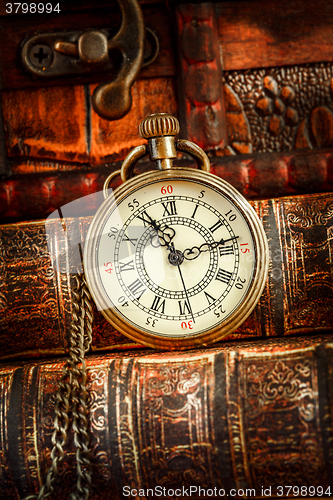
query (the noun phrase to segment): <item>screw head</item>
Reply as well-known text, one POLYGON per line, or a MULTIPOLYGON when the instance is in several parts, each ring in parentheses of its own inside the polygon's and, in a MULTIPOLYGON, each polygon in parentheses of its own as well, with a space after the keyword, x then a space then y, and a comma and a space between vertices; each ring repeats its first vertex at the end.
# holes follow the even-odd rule
POLYGON ((32 65, 39 68, 49 67, 53 60, 53 52, 49 46, 42 44, 33 45, 30 49, 29 54, 29 58, 32 65))

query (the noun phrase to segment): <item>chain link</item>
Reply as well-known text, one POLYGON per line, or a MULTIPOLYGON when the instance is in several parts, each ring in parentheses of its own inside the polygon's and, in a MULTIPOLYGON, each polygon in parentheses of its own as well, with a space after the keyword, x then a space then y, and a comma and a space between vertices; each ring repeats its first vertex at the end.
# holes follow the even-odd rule
POLYGON ((85 354, 90 348, 92 337, 93 311, 91 295, 88 290, 84 274, 79 272, 75 277, 75 285, 72 290, 73 316, 70 333, 69 359, 63 368, 63 372, 56 395, 54 429, 51 440, 53 447, 51 453, 51 465, 48 470, 45 481, 38 494, 28 496, 24 500, 44 500, 54 494, 54 484, 58 474, 58 468, 65 457, 65 449, 68 442, 68 432, 71 426, 74 436, 74 444, 76 448, 76 467, 77 479, 75 489, 69 496, 69 500, 88 500, 92 477, 92 471, 90 458, 88 424, 87 393, 87 376, 86 363, 84 358, 85 354))

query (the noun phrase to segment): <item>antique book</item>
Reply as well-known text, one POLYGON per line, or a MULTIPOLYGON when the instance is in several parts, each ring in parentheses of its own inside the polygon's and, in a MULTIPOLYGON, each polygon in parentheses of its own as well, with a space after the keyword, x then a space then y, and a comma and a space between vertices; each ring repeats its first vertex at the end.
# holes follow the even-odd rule
MULTIPOLYGON (((62 354, 67 352, 69 331, 72 317, 71 289, 78 264, 80 260, 78 244, 83 244, 91 217, 67 217, 79 214, 81 205, 89 206, 89 196, 66 206, 46 221, 11 224, 0 226, 0 266, 1 271, 0 294, 0 350, 2 359, 32 356, 62 354)), ((321 332, 333 330, 333 285, 332 252, 333 194, 317 194, 256 201, 252 204, 262 221, 268 238, 270 255, 269 276, 262 296, 254 311, 237 331, 230 335, 227 339, 258 338, 321 332)), ((100 312, 96 310, 91 351, 96 351, 133 346, 132 342, 117 332, 104 318, 100 312)))
MULTIPOLYGON (((136 498, 189 498, 226 497, 243 498, 315 498, 333 496, 333 338, 330 333, 315 336, 220 343, 215 347, 178 353, 158 352, 147 349, 87 356, 87 375, 90 447, 93 476, 90 500, 136 498)), ((0 481, 2 498, 13 500, 38 492, 49 468, 57 385, 65 362, 65 358, 0 364, 1 431, 0 436, 0 481)), ((73 435, 69 432, 64 462, 60 463, 55 498, 67 498, 75 483, 75 451, 73 435)))
MULTIPOLYGON (((333 173, 332 150, 321 150, 310 152, 295 152, 225 156, 210 156, 211 172, 226 180, 244 195, 248 199, 266 198, 299 194, 331 191, 333 187, 332 181, 333 173)), ((34 173, 27 173, 25 165, 21 165, 15 176, 0 181, 0 218, 7 222, 45 218, 49 216, 57 206, 61 206, 102 189, 105 180, 111 171, 121 168, 121 162, 114 162, 108 166, 85 168, 78 166, 76 170, 65 169, 65 165, 60 173, 52 171, 49 162, 41 162, 39 169, 34 173), (25 189, 28 182, 29 190, 25 189)), ((177 159, 177 166, 195 166, 195 161, 186 159, 177 159)), ((152 168, 152 162, 144 161, 138 166, 137 171, 142 172, 152 168)), ((90 206, 83 215, 93 214, 97 206, 90 206)), ((120 183, 120 179, 116 177, 111 185, 114 189, 120 183)))

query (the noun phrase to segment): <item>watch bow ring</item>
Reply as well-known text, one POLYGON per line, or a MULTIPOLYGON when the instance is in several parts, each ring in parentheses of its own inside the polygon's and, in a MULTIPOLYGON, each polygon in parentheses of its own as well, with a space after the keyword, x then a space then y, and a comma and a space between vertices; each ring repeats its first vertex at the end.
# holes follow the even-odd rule
POLYGON ((265 285, 268 269, 268 244, 261 222, 252 207, 238 191, 225 181, 210 173, 208 157, 199 147, 189 141, 174 140, 179 131, 179 121, 169 115, 161 113, 148 116, 140 125, 140 135, 148 140, 148 145, 135 148, 124 161, 120 172, 123 182, 103 203, 97 212, 88 231, 84 252, 84 265, 88 287, 99 310, 116 329, 137 342, 150 347, 168 349, 186 349, 210 344, 219 340, 234 331, 251 313, 258 301, 265 285), (157 165, 158 169, 134 176, 135 161, 147 154, 157 165), (191 154, 197 161, 198 169, 176 167, 177 150, 191 154))

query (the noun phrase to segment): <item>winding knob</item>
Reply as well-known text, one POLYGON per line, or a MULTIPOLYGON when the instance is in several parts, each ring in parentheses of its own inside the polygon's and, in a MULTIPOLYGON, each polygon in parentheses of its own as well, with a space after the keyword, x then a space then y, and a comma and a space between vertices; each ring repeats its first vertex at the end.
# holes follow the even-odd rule
POLYGON ((178 134, 180 129, 179 123, 177 119, 167 113, 158 113, 147 116, 140 124, 139 127, 140 136, 148 140, 148 151, 151 160, 157 162, 158 168, 163 169, 173 168, 173 159, 177 157, 176 145, 174 136, 178 134))
POLYGON ((180 130, 179 122, 176 118, 171 115, 167 113, 158 113, 147 116, 144 120, 142 120, 139 126, 139 132, 141 137, 149 140, 150 139, 158 137, 173 136, 177 135, 180 130))
MULTIPOLYGON (((156 113, 148 116, 142 120, 139 126, 140 136, 148 141, 147 145, 140 145, 133 149, 127 156, 123 162, 121 170, 121 177, 124 183, 132 177, 133 177, 135 164, 139 159, 149 154, 151 161, 154 161, 158 169, 165 170, 181 167, 173 166, 173 160, 177 158, 177 151, 189 154, 196 160, 199 169, 209 173, 210 167, 210 163, 207 155, 199 146, 185 139, 179 139, 175 140, 175 136, 179 133, 180 129, 179 121, 174 117, 167 113, 156 113)), ((105 182, 106 189, 107 189, 110 175, 105 182)))

